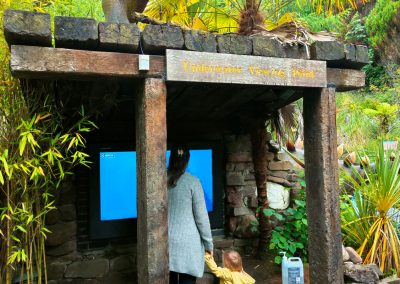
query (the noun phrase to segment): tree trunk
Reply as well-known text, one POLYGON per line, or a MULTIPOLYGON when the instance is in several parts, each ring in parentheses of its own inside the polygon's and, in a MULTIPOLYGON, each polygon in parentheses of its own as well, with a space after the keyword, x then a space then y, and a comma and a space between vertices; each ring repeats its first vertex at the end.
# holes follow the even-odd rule
POLYGON ((263 209, 269 208, 269 204, 267 196, 267 160, 266 156, 267 140, 267 133, 263 123, 261 126, 254 128, 251 134, 253 160, 254 166, 258 197, 258 205, 260 209, 258 217, 260 234, 259 239, 259 249, 258 251, 261 257, 265 256, 268 250, 268 245, 270 240, 271 234, 271 228, 270 219, 263 213, 263 209))

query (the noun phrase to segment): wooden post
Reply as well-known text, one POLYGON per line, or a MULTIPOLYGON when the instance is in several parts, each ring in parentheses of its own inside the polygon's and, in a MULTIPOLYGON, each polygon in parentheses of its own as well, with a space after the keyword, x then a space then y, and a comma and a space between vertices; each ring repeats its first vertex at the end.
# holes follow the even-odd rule
POLYGON ((137 247, 138 247, 138 284, 164 284, 169 282, 168 249, 168 209, 166 165, 166 141, 167 137, 166 118, 166 87, 164 79, 148 78, 144 80, 143 90, 137 94, 136 105, 136 139, 137 161, 137 185, 138 193, 137 197, 138 221, 137 225, 138 239, 137 247))
POLYGON ((307 209, 308 219, 310 278, 310 283, 343 283, 342 239, 341 235, 340 218, 337 151, 336 116, 335 85, 328 85, 328 88, 319 89, 304 96, 304 126, 305 166, 307 209))

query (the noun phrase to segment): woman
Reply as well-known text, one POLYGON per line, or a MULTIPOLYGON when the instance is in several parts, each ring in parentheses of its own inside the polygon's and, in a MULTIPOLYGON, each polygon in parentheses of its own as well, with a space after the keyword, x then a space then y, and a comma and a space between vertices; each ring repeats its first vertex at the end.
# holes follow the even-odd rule
POLYGON ((183 147, 174 147, 171 152, 168 169, 168 200, 169 204, 168 215, 169 250, 170 270, 170 283, 191 284, 196 282, 196 277, 202 277, 204 270, 204 252, 213 253, 213 244, 209 220, 202 187, 198 178, 185 171, 189 162, 190 154, 188 149, 183 147))

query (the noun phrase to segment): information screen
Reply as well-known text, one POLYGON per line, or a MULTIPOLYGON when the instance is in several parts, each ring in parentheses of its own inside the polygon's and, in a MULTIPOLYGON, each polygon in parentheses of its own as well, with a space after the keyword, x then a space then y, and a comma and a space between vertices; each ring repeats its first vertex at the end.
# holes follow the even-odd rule
MULTIPOLYGON (((100 168, 100 217, 101 221, 115 220, 133 218, 137 218, 137 212, 136 197, 137 193, 136 176, 136 152, 132 151, 122 151, 108 152, 99 152, 100 168)), ((213 212, 213 190, 212 149, 202 149, 200 150, 190 150, 190 159, 187 171, 193 175, 198 177, 203 187, 208 212, 213 212)), ((167 162, 171 153, 167 150, 167 162)))

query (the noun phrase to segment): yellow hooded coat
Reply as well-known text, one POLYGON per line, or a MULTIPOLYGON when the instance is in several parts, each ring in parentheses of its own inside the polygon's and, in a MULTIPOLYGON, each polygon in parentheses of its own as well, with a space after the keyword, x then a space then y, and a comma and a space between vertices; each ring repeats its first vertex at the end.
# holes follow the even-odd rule
POLYGON ((255 280, 249 275, 244 271, 239 272, 235 271, 232 271, 227 268, 218 267, 213 258, 211 255, 205 255, 205 261, 207 265, 213 274, 220 279, 220 284, 254 284, 255 280))

